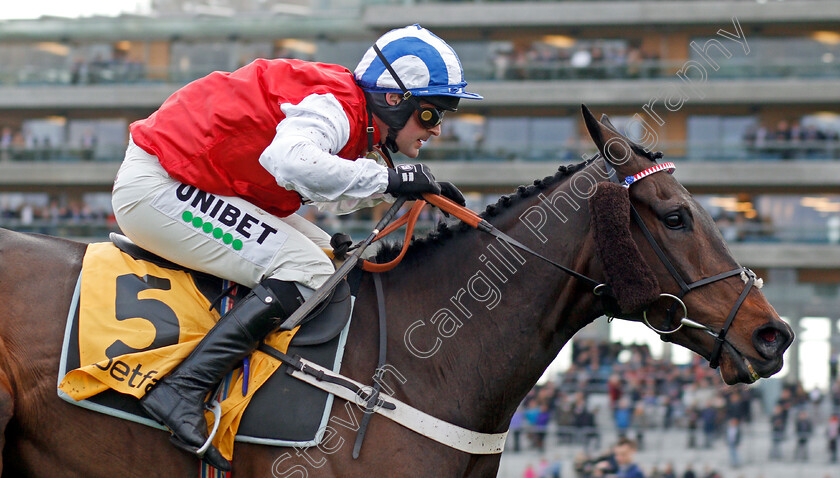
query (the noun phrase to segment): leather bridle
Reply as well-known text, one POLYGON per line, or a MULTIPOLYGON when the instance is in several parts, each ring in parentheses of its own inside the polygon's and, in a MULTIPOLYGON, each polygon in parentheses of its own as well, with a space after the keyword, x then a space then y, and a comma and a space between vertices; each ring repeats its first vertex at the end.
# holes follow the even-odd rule
MULTIPOLYGON (((660 294, 661 297, 673 300, 674 304, 668 309, 668 323, 673 323, 674 314, 679 306, 682 310, 683 316, 675 328, 668 330, 659 329, 651 325, 647 318, 647 308, 642 314, 642 322, 649 328, 658 334, 665 341, 669 341, 668 336, 680 330, 683 326, 703 330, 715 338, 715 345, 709 360, 711 368, 718 368, 725 339, 737 313, 756 281, 756 274, 744 266, 692 282, 686 281, 662 249, 631 202, 630 212, 633 222, 639 227, 647 241, 661 262, 676 282, 680 290, 676 295, 664 293, 660 294), (731 309, 722 328, 717 332, 705 325, 699 323, 688 318, 687 308, 682 299, 690 292, 704 286, 737 275, 743 277, 746 283, 744 288, 731 309)), ((673 163, 658 164, 635 175, 626 177, 623 182, 619 180, 616 171, 610 163, 605 158, 604 163, 611 181, 628 189, 635 182, 656 172, 665 171, 672 173, 675 168, 673 163)), ((759 378, 747 363, 753 379, 759 378)))
MULTIPOLYGON (((611 320, 615 318, 642 322, 649 328, 658 334, 663 341, 670 341, 669 336, 680 330, 683 326, 704 331, 714 337, 715 345, 709 359, 711 369, 719 366, 724 343, 728 343, 726 336, 738 311, 756 282, 756 275, 748 268, 742 267, 691 282, 685 280, 657 242, 634 206, 630 202, 630 212, 632 220, 639 228, 659 259, 681 289, 677 294, 660 293, 660 298, 666 298, 674 301, 667 314, 668 323, 673 323, 673 316, 679 306, 683 312, 683 317, 679 319, 679 324, 673 329, 659 329, 651 325, 647 317, 647 311, 650 305, 641 313, 641 320, 637 315, 629 316, 607 314, 611 320), (739 274, 746 285, 730 311, 721 329, 716 331, 708 326, 689 319, 687 308, 682 299, 690 292, 704 286, 739 274)), ((550 259, 535 251, 503 232, 475 213, 442 196, 427 193, 422 195, 425 201, 456 217, 472 227, 489 234, 556 267, 587 285, 596 296, 615 299, 612 287, 571 269, 550 259)), ((626 188, 642 179, 655 173, 666 171, 671 173, 676 169, 673 163, 656 163, 651 167, 620 181, 615 170, 605 158, 604 165, 611 181, 626 188)), ((748 360, 746 364, 753 380, 759 379, 748 360)), ((590 159, 591 163, 602 155, 598 154, 590 159)))

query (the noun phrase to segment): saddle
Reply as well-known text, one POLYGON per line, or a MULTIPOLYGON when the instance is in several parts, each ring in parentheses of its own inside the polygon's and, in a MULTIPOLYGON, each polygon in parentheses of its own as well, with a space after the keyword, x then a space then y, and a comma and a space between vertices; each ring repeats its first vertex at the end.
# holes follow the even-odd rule
MULTIPOLYGON (((301 346, 322 344, 336 337, 350 320, 350 288, 346 281, 342 281, 332 292, 329 298, 322 303, 313 313, 303 320, 301 327, 293 337, 290 345, 301 346)), ((152 263, 166 269, 188 270, 184 267, 167 260, 136 245, 128 237, 112 232, 109 237, 112 243, 123 252, 136 259, 152 263)), ((208 289, 221 288, 222 279, 195 271, 189 271, 201 281, 200 286, 208 289)), ((241 287, 237 294, 238 298, 244 297, 249 290, 241 287)), ((304 299, 308 298, 311 293, 304 293, 304 299)))
MULTIPOLYGON (((94 287, 109 290, 117 288, 116 296, 106 300, 111 306, 107 327, 141 319, 153 324, 141 324, 155 332, 152 346, 161 345, 159 356, 170 355, 164 351, 188 334, 177 316, 174 327, 166 314, 178 315, 181 305, 173 299, 163 299, 165 293, 181 295, 180 290, 198 291, 200 297, 190 298, 189 312, 181 315, 206 314, 204 331, 212 325, 214 313, 205 309, 209 303, 219 316, 237 299, 247 294, 247 288, 228 284, 221 279, 182 267, 142 249, 123 236, 111 234, 111 243, 90 244, 87 252, 68 318, 59 373, 59 396, 75 405, 158 428, 163 428, 143 412, 136 397, 142 395, 97 385, 106 389, 88 397, 77 377, 92 382, 81 370, 88 369, 124 387, 154 385, 153 372, 143 363, 121 362, 122 352, 142 351, 130 332, 124 339, 114 341, 112 330, 101 333, 111 345, 106 349, 107 363, 84 349, 90 335, 97 335, 89 319, 80 326, 80 316, 90 317, 95 306, 82 292, 92 289, 81 286, 84 280, 108 280, 118 282, 94 287), (107 274, 96 273, 94 262, 100 255, 116 259, 103 267, 107 274), (134 309, 121 306, 119 301, 127 298, 134 309), (119 271, 123 263, 132 270, 119 271), (129 291, 121 296, 120 286, 129 291), (165 338, 167 332, 175 337, 165 338)), ((224 413, 219 434, 232 448, 234 432, 236 441, 278 446, 317 446, 322 439, 334 396, 281 372, 286 368, 269 355, 251 356, 250 373, 256 378, 260 372, 269 377, 249 392, 245 372, 236 369, 220 384, 221 396, 239 400, 248 405, 228 421, 224 415, 235 412, 222 401, 224 413), (267 370, 266 361, 273 361, 267 370)), ((334 372, 339 371, 350 323, 354 298, 346 281, 341 281, 329 298, 307 317, 292 338, 268 344, 278 348, 282 345, 289 356, 299 356, 334 372)))

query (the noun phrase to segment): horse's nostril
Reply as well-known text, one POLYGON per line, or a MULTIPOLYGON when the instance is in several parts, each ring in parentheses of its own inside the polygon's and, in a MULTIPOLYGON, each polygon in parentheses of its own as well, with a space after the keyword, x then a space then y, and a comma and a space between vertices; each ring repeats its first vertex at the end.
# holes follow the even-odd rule
POLYGON ((767 325, 756 331, 753 336, 753 344, 757 352, 764 358, 770 360, 776 358, 787 349, 793 338, 792 333, 789 328, 771 325, 767 325))
POLYGON ((758 333, 759 338, 768 343, 775 343, 779 336, 779 331, 775 329, 770 328, 762 330, 758 333))

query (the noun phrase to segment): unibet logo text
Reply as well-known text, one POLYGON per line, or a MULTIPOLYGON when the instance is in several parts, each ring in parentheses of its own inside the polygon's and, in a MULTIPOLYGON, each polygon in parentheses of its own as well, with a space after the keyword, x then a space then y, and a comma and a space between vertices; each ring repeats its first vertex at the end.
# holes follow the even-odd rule
MULTIPOLYGON (((216 196, 200 190, 191 185, 182 184, 176 190, 176 197, 181 201, 189 204, 203 213, 216 220, 221 224, 233 228, 246 239, 256 236, 256 242, 261 245, 269 236, 278 233, 277 229, 261 221, 248 213, 244 213, 238 208, 216 196)), ((216 234, 209 222, 205 224, 206 232, 216 234)), ((202 227, 201 222, 195 227, 202 227)))

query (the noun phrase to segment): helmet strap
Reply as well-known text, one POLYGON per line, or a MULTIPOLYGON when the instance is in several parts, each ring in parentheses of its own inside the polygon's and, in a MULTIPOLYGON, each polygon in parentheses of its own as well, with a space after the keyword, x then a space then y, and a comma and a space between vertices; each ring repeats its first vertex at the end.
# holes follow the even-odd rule
POLYGON ((396 137, 399 131, 397 130, 393 130, 389 127, 389 132, 385 140, 385 146, 393 152, 395 153, 399 151, 399 147, 396 142, 396 137))
MULTIPOLYGON (((373 49, 378 57, 402 91, 402 99, 411 103, 415 110, 419 110, 421 106, 417 99, 405 86, 390 63, 381 51, 379 47, 374 42, 373 49)), ((386 147, 395 153, 400 150, 396 142, 396 137, 402 127, 396 128, 389 125, 389 131, 384 143, 386 147)))
MULTIPOLYGON (((366 105, 367 117, 367 126, 366 130, 367 136, 368 152, 375 152, 374 135, 375 130, 373 120, 373 115, 369 104, 366 105)), ((394 169, 394 164, 389 152, 386 149, 378 148, 384 158, 386 164, 389 168, 394 169)), ((389 142, 395 146, 397 145, 391 137, 391 129, 389 126, 389 133, 386 139, 385 145, 390 148, 389 142)), ((397 152, 397 150, 393 150, 393 152, 397 152)))

